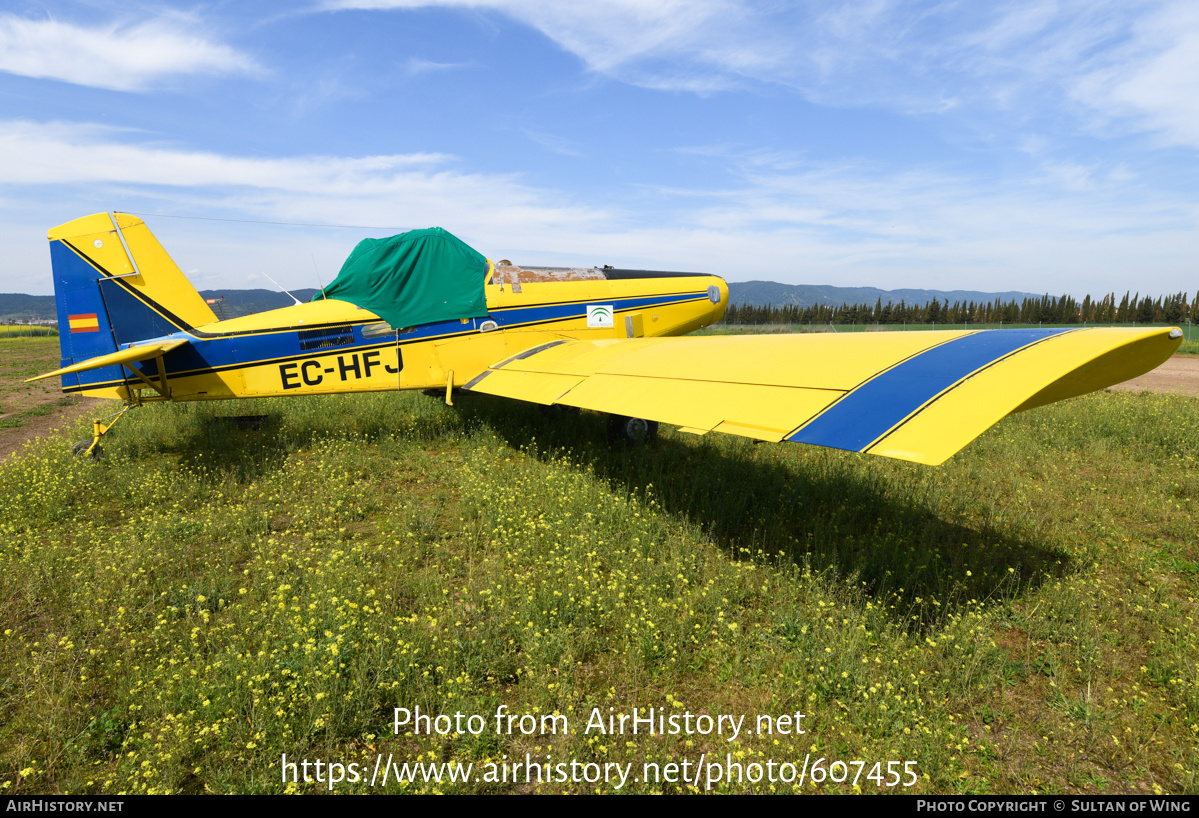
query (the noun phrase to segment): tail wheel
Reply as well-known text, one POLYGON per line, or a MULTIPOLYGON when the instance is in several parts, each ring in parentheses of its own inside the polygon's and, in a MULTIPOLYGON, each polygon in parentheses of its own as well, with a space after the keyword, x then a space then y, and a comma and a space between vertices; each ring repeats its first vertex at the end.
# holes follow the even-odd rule
POLYGON ((655 421, 618 415, 610 415, 608 421, 608 438, 610 443, 634 446, 649 443, 656 439, 658 434, 659 424, 655 421))
POLYGON ((71 447, 71 454, 77 457, 83 457, 87 452, 90 447, 92 452, 87 456, 92 460, 98 460, 102 454, 102 450, 100 445, 96 445, 92 447, 93 440, 84 440, 76 443, 71 447))

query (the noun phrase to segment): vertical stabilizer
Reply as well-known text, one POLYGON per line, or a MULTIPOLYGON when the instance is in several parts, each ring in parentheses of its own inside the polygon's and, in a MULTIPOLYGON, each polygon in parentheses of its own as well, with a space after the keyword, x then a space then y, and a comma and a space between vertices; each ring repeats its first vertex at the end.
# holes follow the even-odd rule
MULTIPOLYGON (((172 334, 216 321, 216 317, 141 220, 130 215, 101 213, 78 219, 49 230, 49 235, 63 367, 97 356, 117 351, 123 345, 172 334)), ((63 377, 63 387, 124 380, 124 373, 119 365, 63 377)))

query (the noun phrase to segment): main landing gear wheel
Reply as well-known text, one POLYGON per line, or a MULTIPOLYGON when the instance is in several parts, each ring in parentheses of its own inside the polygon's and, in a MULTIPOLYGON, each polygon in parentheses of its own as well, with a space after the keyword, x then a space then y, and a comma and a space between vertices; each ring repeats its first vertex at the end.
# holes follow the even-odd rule
POLYGON ((618 415, 610 415, 608 421, 608 441, 614 445, 621 444, 629 446, 634 446, 652 442, 657 438, 659 423, 655 421, 618 415))

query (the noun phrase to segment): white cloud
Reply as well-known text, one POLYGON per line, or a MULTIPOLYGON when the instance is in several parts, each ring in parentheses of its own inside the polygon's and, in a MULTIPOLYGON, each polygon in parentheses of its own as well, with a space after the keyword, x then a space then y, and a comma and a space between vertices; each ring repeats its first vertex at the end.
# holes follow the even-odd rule
POLYGON ((1055 180, 1063 187, 1070 191, 1083 191, 1095 189, 1096 185, 1094 178, 1096 167, 1090 167, 1070 162, 1057 162, 1047 161, 1042 164, 1042 168, 1048 178, 1055 180))
MULTIPOLYGON (((594 229, 609 218, 602 209, 572 203, 567 195, 531 188, 510 175, 465 173, 455 169, 452 156, 425 153, 356 157, 318 156, 263 158, 224 155, 138 141, 144 135, 91 124, 0 122, 0 154, 20 160, 0 163, 0 194, 21 189, 24 206, 7 211, 26 221, 29 210, 54 211, 48 222, 29 234, 36 235, 53 224, 102 209, 159 210, 166 213, 305 223, 394 226, 402 229, 440 225, 484 246, 510 245, 514 241, 536 246, 536 237, 594 229), (50 198, 38 192, 49 186, 56 191, 50 198)), ((206 260, 201 269, 231 269, 229 256, 210 247, 200 252, 206 260)), ((33 272, 43 265, 30 263, 33 272)))
MULTIPOLYGON (((595 0, 586 3, 550 2, 543 0, 331 0, 323 6, 328 9, 411 9, 432 6, 496 11, 514 18, 540 31, 564 49, 580 57, 590 69, 603 73, 616 73, 638 59, 649 56, 655 59, 676 58, 682 55, 700 55, 728 70, 758 63, 766 48, 733 48, 726 52, 714 47, 713 29, 723 29, 727 37, 743 17, 743 12, 733 0, 595 0)), ((690 87, 693 80, 679 76, 671 79, 654 71, 645 71, 646 82, 690 87)))
POLYGON ((930 166, 898 171, 868 163, 818 164, 779 154, 737 152, 716 147, 689 150, 710 158, 723 157, 740 182, 734 189, 662 191, 678 201, 677 209, 697 233, 731 238, 738 255, 714 255, 706 266, 734 277, 877 286, 893 289, 918 281, 928 287, 1092 293, 1142 284, 1156 293, 1194 287, 1189 255, 1199 253, 1199 205, 1186 197, 1145 189, 1122 167, 1105 169, 1043 162, 1039 173, 997 180, 954 174, 930 166))
POLYGON ((521 132, 533 142, 550 151, 560 155, 581 158, 585 156, 582 146, 579 142, 559 135, 547 133, 526 128, 520 128, 521 132))
POLYGON ((1114 51, 1094 70, 1079 78, 1075 86, 1075 94, 1082 100, 1107 116, 1133 123, 1134 127, 1158 132, 1169 143, 1199 147, 1199 6, 1189 2, 1171 4, 1138 22, 1128 43, 1114 51))
POLYGON ((35 78, 58 80, 79 85, 125 91, 141 91, 169 77, 190 74, 212 74, 253 73, 260 70, 252 59, 231 48, 190 32, 185 20, 179 17, 129 24, 112 23, 100 26, 84 27, 48 18, 38 20, 23 18, 10 14, 0 14, 0 71, 35 78))
MULTIPOLYGON (((768 279, 796 283, 1068 292, 1080 295, 1136 286, 1158 293, 1194 288, 1193 259, 1199 256, 1199 206, 1192 200, 1145 189, 1124 168, 1038 161, 1039 172, 1021 178, 981 179, 926 166, 902 170, 864 163, 819 164, 785 152, 738 152, 725 146, 694 146, 683 153, 722 165, 736 181, 732 186, 606 191, 601 204, 561 190, 532 187, 513 175, 463 172, 454 158, 440 154, 251 158, 138 142, 142 134, 74 123, 0 122, 0 154, 21 159, 0 165, 0 241, 7 249, 0 291, 46 291, 44 229, 101 208, 302 223, 447 227, 490 256, 525 263, 614 264, 618 266, 709 271, 733 280, 768 279)), ((147 222, 200 286, 246 286, 246 276, 263 270, 287 286, 310 286, 313 254, 327 282, 362 231, 326 231, 146 218, 147 222)))
POLYGON ((1199 7, 1191 0, 1009 0, 992 4, 943 3, 932 0, 849 0, 779 4, 752 0, 602 0, 584 3, 547 0, 327 0, 324 9, 407 9, 434 7, 482 10, 503 14, 536 29, 596 72, 643 87, 708 95, 757 81, 790 87, 811 101, 834 106, 876 106, 904 112, 974 118, 970 127, 1003 135, 1013 122, 1047 119, 1066 120, 1065 129, 1083 133, 1119 117, 1134 129, 1157 132, 1173 143, 1199 146, 1199 7), (991 129, 976 122, 989 116, 994 120, 991 129))
POLYGON ((470 67, 471 63, 445 63, 433 61, 427 59, 412 57, 405 64, 405 69, 408 74, 412 76, 417 76, 433 72, 440 71, 458 69, 470 67))
POLYGON ((131 132, 94 124, 11 122, 0 122, 0 154, 21 160, 0 164, 0 185, 79 184, 112 182, 158 186, 204 188, 238 187, 275 189, 290 192, 312 191, 370 193, 372 188, 389 185, 397 174, 445 163, 446 155, 424 153, 354 158, 309 157, 293 158, 245 158, 133 142, 131 132))

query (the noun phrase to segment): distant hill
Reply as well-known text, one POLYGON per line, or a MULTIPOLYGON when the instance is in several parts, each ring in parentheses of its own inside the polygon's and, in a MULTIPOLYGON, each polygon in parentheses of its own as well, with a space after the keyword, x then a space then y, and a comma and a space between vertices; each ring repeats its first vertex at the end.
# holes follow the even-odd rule
MULTIPOLYGON (((222 300, 224 311, 228 314, 222 315, 222 307, 213 308, 219 318, 234 317, 290 306, 294 302, 282 292, 262 289, 237 290, 236 289, 199 291, 204 298, 222 300)), ((56 318, 54 297, 49 295, 34 295, 7 293, 0 293, 0 322, 40 320, 52 320, 56 318)), ((303 302, 309 300, 316 291, 312 288, 292 290, 296 298, 303 302)))
MULTIPOLYGON (((288 295, 276 290, 260 289, 238 290, 229 289, 227 290, 204 290, 199 293, 206 299, 223 299, 224 305, 230 311, 229 318, 291 306, 294 302, 288 295)), ((303 302, 308 301, 318 291, 313 288, 291 290, 295 298, 303 302)))
MULTIPOLYGON (((1025 297, 1040 298, 1041 294, 1011 291, 996 293, 957 290, 950 291, 906 289, 888 291, 869 287, 854 288, 823 285, 789 285, 766 281, 730 282, 730 300, 738 304, 764 306, 768 305, 781 306, 793 304, 802 307, 824 304, 832 306, 862 304, 873 305, 880 297, 883 303, 904 301, 909 305, 923 305, 935 298, 952 304, 957 301, 1022 301, 1025 297)), ((280 291, 264 289, 201 290, 202 297, 223 301, 215 310, 219 317, 234 317, 290 306, 293 300, 280 291)), ((0 294, 0 321, 23 321, 56 318, 53 295, 0 294)), ((308 301, 317 290, 312 287, 291 291, 301 301, 308 301)))
POLYGON ((56 316, 54 297, 22 294, 8 294, 0 293, 0 321, 6 322, 40 320, 54 320, 56 316))
POLYGON ((729 282, 730 301, 738 304, 761 306, 781 306, 794 305, 800 307, 823 305, 833 306, 862 304, 873 306, 880 298, 884 305, 889 301, 894 304, 904 301, 908 305, 924 305, 935 299, 942 302, 948 300, 951 305, 958 301, 990 302, 997 299, 1004 303, 1014 300, 1019 303, 1025 298, 1040 298, 1042 294, 1011 291, 994 293, 958 290, 950 291, 911 289, 885 290, 869 287, 839 287, 827 285, 789 285, 767 281, 729 282))

